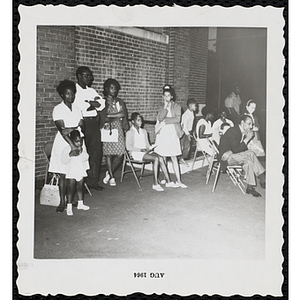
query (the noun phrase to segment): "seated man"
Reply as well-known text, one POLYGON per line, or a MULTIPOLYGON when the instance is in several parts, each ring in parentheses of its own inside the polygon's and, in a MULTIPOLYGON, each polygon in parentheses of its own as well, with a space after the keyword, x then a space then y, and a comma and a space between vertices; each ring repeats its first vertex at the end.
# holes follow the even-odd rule
POLYGON ((259 161, 253 151, 248 150, 247 146, 254 136, 254 132, 252 130, 252 118, 246 115, 242 115, 240 119, 240 124, 228 129, 225 134, 221 137, 219 149, 219 159, 228 163, 228 165, 241 165, 245 173, 245 179, 247 186, 246 193, 251 194, 255 197, 259 197, 262 195, 255 190, 256 183, 255 175, 259 178, 260 184, 262 188, 265 188, 265 170, 259 161))

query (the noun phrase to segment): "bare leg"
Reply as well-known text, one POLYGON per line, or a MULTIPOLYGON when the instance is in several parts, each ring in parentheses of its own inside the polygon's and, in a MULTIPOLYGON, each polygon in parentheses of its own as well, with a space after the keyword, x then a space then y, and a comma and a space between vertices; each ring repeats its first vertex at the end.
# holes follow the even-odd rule
POLYGON ((160 168, 161 168, 166 180, 169 184, 170 181, 170 178, 168 172, 165 162, 164 158, 160 156, 159 155, 160 168))
POLYGON ((75 190, 76 184, 76 180, 74 179, 66 179, 67 185, 67 204, 71 204, 74 197, 75 190))
POLYGON ((110 176, 110 178, 113 178, 112 163, 112 156, 110 155, 109 154, 106 158, 106 165, 107 163, 108 172, 110 176))
POLYGON ((123 155, 118 155, 114 156, 114 159, 112 164, 113 166, 112 171, 113 169, 112 173, 114 174, 116 170, 117 170, 120 165, 122 161, 123 155))
POLYGON ((159 163, 159 159, 156 155, 150 154, 145 154, 143 158, 143 160, 147 162, 149 161, 153 163, 153 170, 154 180, 154 184, 157 185, 158 183, 158 179, 159 163))
POLYGON ((173 166, 173 167, 177 180, 178 183, 181 183, 180 172, 179 167, 178 160, 176 156, 172 156, 171 158, 173 166))
POLYGON ((58 174, 60 175, 59 184, 60 203, 56 210, 57 212, 61 212, 64 211, 65 207, 66 188, 66 183, 65 174, 58 174))
POLYGON ((84 182, 84 178, 83 178, 78 182, 76 183, 77 187, 77 190, 78 200, 84 200, 83 186, 84 182))

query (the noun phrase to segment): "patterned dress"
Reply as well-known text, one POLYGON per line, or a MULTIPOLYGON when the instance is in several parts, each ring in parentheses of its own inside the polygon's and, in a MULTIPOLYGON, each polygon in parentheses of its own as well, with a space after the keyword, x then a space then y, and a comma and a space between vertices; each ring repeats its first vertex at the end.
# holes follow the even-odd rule
MULTIPOLYGON (((124 133, 121 120, 119 119, 120 120, 115 120, 111 121, 111 128, 113 129, 117 129, 118 131, 118 142, 103 142, 103 155, 120 155, 124 154, 125 150, 125 140, 124 133)), ((116 105, 112 105, 112 103, 108 101, 108 106, 107 113, 110 114, 114 114, 119 112, 119 111, 116 105)), ((109 123, 106 123, 104 126, 105 129, 109 129, 109 123)))

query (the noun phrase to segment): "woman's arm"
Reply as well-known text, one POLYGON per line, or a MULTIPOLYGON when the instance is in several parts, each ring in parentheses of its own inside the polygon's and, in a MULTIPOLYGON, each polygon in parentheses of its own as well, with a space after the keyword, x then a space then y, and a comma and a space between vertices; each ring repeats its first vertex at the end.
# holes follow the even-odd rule
MULTIPOLYGON (((69 135, 70 132, 74 130, 74 128, 64 128, 65 125, 63 120, 57 120, 56 119, 55 124, 57 128, 61 134, 62 136, 65 140, 71 147, 71 151, 76 150, 77 148, 73 143, 70 138, 69 135)), ((77 128, 76 126, 75 129, 77 128)))
POLYGON ((168 110, 164 108, 160 108, 158 112, 157 118, 159 122, 160 122, 164 121, 168 113, 168 110))
MULTIPOLYGON (((165 123, 168 124, 173 124, 180 123, 181 121, 181 107, 180 105, 172 104, 174 105, 173 108, 173 112, 172 114, 176 115, 171 117, 166 117, 165 119, 165 123)), ((172 107, 171 108, 172 110, 172 107)))
POLYGON ((203 123, 202 125, 200 125, 198 133, 198 138, 207 138, 212 136, 212 134, 204 134, 206 127, 203 123))

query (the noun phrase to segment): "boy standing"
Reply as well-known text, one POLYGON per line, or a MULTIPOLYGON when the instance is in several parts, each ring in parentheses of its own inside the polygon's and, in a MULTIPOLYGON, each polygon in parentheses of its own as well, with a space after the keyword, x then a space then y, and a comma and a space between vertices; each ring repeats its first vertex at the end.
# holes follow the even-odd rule
POLYGON ((191 133, 195 116, 195 112, 197 108, 197 104, 195 100, 190 98, 187 102, 187 109, 182 116, 181 125, 184 132, 183 136, 180 140, 181 143, 182 155, 179 160, 179 163, 184 164, 188 166, 187 162, 184 160, 188 159, 191 146, 191 133))

